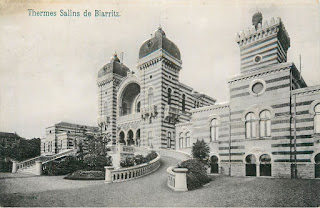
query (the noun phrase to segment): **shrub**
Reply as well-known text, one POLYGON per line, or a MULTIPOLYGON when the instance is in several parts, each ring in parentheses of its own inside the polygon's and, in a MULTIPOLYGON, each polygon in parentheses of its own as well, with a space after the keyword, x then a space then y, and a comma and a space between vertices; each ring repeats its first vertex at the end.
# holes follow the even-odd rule
POLYGON ((105 178, 105 173, 102 171, 89 171, 79 170, 75 172, 70 174, 65 177, 64 178, 64 179, 75 180, 104 180, 105 178))
POLYGON ((192 149, 192 153, 193 157, 198 159, 202 161, 203 160, 207 158, 208 158, 210 151, 210 149, 207 143, 206 143, 202 140, 200 141, 198 140, 193 144, 192 149))
POLYGON ((125 159, 120 161, 120 165, 122 168, 134 166, 135 165, 135 161, 134 158, 130 157, 126 157, 125 159))
POLYGON ((12 161, 4 162, 6 161, 0 161, 0 172, 11 172, 12 170, 12 161))
POLYGON ((207 176, 206 169, 205 165, 198 159, 189 159, 189 160, 182 162, 178 167, 182 168, 186 168, 188 169, 187 176, 187 184, 188 190, 192 190, 203 186, 205 184, 209 183, 211 179, 207 176))
POLYGON ((139 165, 146 162, 145 158, 144 157, 144 156, 139 154, 139 155, 134 156, 134 161, 136 165, 139 165))
POLYGON ((85 155, 84 158, 83 162, 88 166, 87 170, 97 170, 104 171, 104 167, 107 166, 111 166, 112 164, 111 156, 105 156, 93 154, 87 154, 89 155, 85 155))
POLYGON ((73 157, 68 157, 61 161, 52 161, 45 164, 45 168, 43 172, 44 175, 52 175, 50 176, 57 175, 65 175, 73 172, 77 170, 84 169, 88 169, 88 168, 87 164, 83 163, 83 161, 77 160, 73 157))
POLYGON ((158 155, 155 151, 152 151, 145 157, 146 161, 147 162, 148 162, 156 158, 158 155))

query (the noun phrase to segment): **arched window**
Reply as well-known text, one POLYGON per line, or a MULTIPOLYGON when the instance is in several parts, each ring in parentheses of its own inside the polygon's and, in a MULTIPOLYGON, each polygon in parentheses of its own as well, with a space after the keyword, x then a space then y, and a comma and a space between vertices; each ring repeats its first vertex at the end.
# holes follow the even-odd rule
POLYGON ((185 94, 183 94, 182 97, 182 112, 185 112, 185 94))
POLYGON ((260 114, 260 136, 263 137, 270 137, 271 135, 271 115, 269 110, 263 110, 260 114))
POLYGON ((179 148, 183 148, 183 134, 182 131, 179 135, 179 148))
POLYGON ((151 131, 149 131, 148 134, 148 146, 152 146, 152 142, 153 136, 151 131))
POLYGON ((186 133, 185 142, 185 147, 191 147, 191 142, 190 133, 188 132, 186 133))
POLYGON ((170 130, 167 134, 167 147, 170 148, 171 148, 171 134, 170 130))
POLYGON ((168 88, 168 105, 172 104, 171 103, 171 95, 172 91, 171 88, 168 88))
POLYGON ((109 115, 107 114, 108 108, 108 103, 106 100, 104 103, 104 115, 109 115))
POLYGON ((140 109, 141 105, 140 101, 137 103, 136 112, 140 112, 140 109))
POLYGON ((128 111, 127 106, 127 105, 124 101, 122 105, 122 115, 127 115, 128 113, 127 109, 128 111))
POLYGON ((211 120, 210 131, 210 141, 217 141, 218 139, 218 120, 215 118, 211 120))
POLYGON ((149 88, 148 93, 148 105, 151 106, 153 105, 153 100, 154 96, 153 92, 153 88, 149 88))
POLYGON ((246 120, 245 126, 246 130, 246 138, 252 138, 256 137, 256 130, 255 117, 254 113, 251 112, 247 114, 245 118, 246 120))
POLYGON ((315 133, 320 133, 320 103, 315 106, 315 111, 314 124, 315 128, 314 126, 315 133))

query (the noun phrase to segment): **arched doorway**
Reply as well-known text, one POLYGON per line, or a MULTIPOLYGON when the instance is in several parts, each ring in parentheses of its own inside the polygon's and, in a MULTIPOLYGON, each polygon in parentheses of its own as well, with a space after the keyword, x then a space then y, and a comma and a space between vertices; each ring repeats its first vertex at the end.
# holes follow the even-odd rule
POLYGON ((140 93, 140 88, 139 84, 135 83, 130 83, 122 91, 119 103, 120 111, 120 116, 123 116, 134 113, 134 109, 139 107, 140 109, 140 106, 135 106, 136 104, 135 102, 140 93))
POLYGON ((133 145, 134 145, 133 135, 133 131, 131 130, 128 131, 127 140, 127 144, 128 146, 133 145))
POLYGON ((136 146, 140 146, 140 129, 138 129, 136 133, 136 146))
POLYGON ((251 154, 247 156, 245 160, 246 160, 246 176, 256 176, 256 159, 254 155, 251 154))
POLYGON ((210 163, 211 171, 209 172, 214 173, 219 173, 219 172, 218 157, 216 156, 211 156, 210 161, 210 163))
POLYGON ((125 144, 125 135, 123 131, 121 131, 119 135, 119 143, 124 144, 125 144))
POLYGON ((260 156, 260 176, 271 176, 271 158, 268 154, 264 154, 260 156))
POLYGON ((315 161, 315 178, 320 178, 320 153, 316 155, 314 159, 315 161))

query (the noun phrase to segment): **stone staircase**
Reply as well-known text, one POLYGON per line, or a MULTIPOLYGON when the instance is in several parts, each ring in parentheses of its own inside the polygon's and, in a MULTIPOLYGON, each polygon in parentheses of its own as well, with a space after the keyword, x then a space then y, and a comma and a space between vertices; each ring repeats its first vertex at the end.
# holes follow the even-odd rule
POLYGON ((53 155, 47 156, 40 156, 23 161, 15 164, 15 161, 13 164, 13 173, 17 172, 21 173, 30 174, 35 174, 36 162, 41 162, 41 165, 43 165, 51 161, 52 161, 64 158, 64 157, 69 156, 75 154, 74 150, 72 149, 53 155))

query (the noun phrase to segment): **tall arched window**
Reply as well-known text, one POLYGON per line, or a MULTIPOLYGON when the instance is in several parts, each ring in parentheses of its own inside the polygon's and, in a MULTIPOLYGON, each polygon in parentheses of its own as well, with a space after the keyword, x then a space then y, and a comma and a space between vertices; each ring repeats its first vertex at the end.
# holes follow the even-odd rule
POLYGON ((149 133, 148 131, 148 146, 152 146, 152 140, 153 138, 151 130, 149 133))
POLYGON ((153 105, 153 100, 154 96, 153 92, 153 88, 149 88, 148 93, 148 105, 151 106, 153 105))
POLYGON ((217 141, 218 139, 218 120, 215 118, 211 120, 210 131, 210 141, 217 141))
POLYGON ((171 134, 170 130, 167 134, 167 147, 170 148, 171 148, 171 134))
POLYGON ((127 115, 128 113, 127 103, 125 102, 123 102, 122 107, 122 115, 127 115))
POLYGON ((140 112, 140 108, 141 106, 140 101, 137 103, 136 112, 140 112))
POLYGON ((314 126, 315 133, 320 133, 320 103, 315 106, 315 111, 314 124, 315 128, 314 126))
POLYGON ((171 95, 172 91, 171 88, 168 88, 168 105, 172 104, 171 103, 171 95))
POLYGON ((108 108, 108 103, 106 100, 104 103, 104 115, 109 115, 107 114, 108 108))
POLYGON ((186 134, 185 143, 186 148, 187 147, 191 147, 191 141, 190 134, 188 131, 186 134))
POLYGON ((183 148, 183 135, 182 131, 179 135, 179 147, 182 148, 183 148))
POLYGON ((270 137, 271 135, 271 115, 269 110, 263 110, 260 114, 260 136, 263 137, 270 137))
POLYGON ((182 112, 185 112, 185 94, 183 94, 182 97, 182 112))
POLYGON ((245 126, 246 130, 246 138, 252 138, 256 137, 256 131, 255 116, 253 112, 251 112, 247 114, 245 118, 246 120, 245 126))

